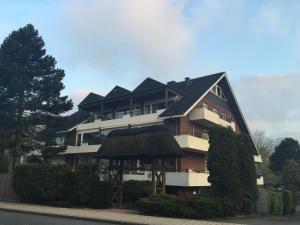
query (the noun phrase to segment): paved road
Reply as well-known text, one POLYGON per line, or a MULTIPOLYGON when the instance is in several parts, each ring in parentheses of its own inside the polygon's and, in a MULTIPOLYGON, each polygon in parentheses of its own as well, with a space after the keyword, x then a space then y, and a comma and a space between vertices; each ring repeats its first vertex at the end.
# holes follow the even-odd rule
POLYGON ((58 217, 54 217, 39 215, 20 213, 15 212, 3 211, 0 210, 0 225, 114 225, 112 224, 97 222, 87 221, 75 219, 71 219, 58 217))
POLYGON ((290 216, 281 217, 277 216, 267 216, 261 217, 263 216, 252 217, 237 219, 225 220, 225 222, 229 222, 233 223, 249 225, 300 225, 300 215, 298 212, 298 214, 290 216))

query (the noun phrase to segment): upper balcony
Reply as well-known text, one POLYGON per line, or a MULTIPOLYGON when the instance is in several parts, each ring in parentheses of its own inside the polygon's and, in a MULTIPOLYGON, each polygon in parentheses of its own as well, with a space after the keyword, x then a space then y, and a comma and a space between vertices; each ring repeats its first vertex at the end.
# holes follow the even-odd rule
POLYGON ((127 127, 129 124, 133 126, 135 125, 148 124, 160 123, 164 121, 158 116, 165 110, 163 109, 161 110, 157 110, 155 113, 147 114, 132 116, 128 115, 124 115, 120 118, 113 119, 109 120, 104 120, 98 119, 92 122, 78 125, 77 127, 77 131, 89 130, 94 129, 100 129, 98 128, 105 129, 123 127, 127 127))
POLYGON ((209 127, 211 127, 217 125, 224 127, 230 127, 234 131, 236 130, 235 126, 235 122, 231 121, 227 121, 221 118, 220 117, 218 114, 208 109, 201 107, 203 108, 199 108, 192 110, 189 116, 189 119, 193 121, 198 122, 209 127))
POLYGON ((207 139, 202 138, 189 135, 178 135, 174 136, 176 140, 181 148, 195 149, 201 151, 207 152, 209 148, 209 144, 207 139))
POLYGON ((66 150, 64 152, 60 153, 61 155, 74 154, 87 154, 96 153, 99 149, 101 145, 102 144, 89 145, 86 143, 84 143, 79 146, 66 146, 66 150))

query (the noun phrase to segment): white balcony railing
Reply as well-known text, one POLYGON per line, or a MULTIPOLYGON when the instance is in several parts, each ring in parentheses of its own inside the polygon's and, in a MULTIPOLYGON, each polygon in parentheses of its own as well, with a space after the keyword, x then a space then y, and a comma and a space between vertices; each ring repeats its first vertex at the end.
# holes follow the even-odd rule
POLYGON ((196 120, 205 120, 223 127, 231 127, 235 132, 235 123, 231 121, 231 122, 225 120, 221 118, 220 117, 218 114, 207 109, 202 107, 203 108, 197 108, 190 112, 189 119, 193 121, 196 120))
POLYGON ((92 122, 78 125, 77 127, 77 131, 81 131, 101 128, 102 129, 107 129, 121 127, 127 127, 129 124, 134 125, 147 124, 162 123, 163 119, 159 118, 159 115, 165 110, 163 109, 161 110, 157 110, 157 112, 156 113, 140 115, 135 116, 125 115, 123 117, 115 119, 109 120, 104 120, 98 119, 92 122))
POLYGON ((261 155, 254 155, 254 161, 258 163, 262 163, 262 160, 261 155))
MULTIPOLYGON (((166 185, 171 186, 195 187, 204 186, 210 186, 210 184, 207 180, 209 174, 207 173, 200 173, 190 170, 191 171, 179 172, 166 172, 166 185)), ((123 181, 134 180, 142 181, 147 180, 151 180, 151 171, 145 171, 144 173, 140 174, 124 174, 123 176, 123 181)))
POLYGON ((176 140, 181 148, 186 148, 195 149, 200 151, 204 151, 207 152, 209 148, 209 145, 208 140, 201 138, 189 135, 178 135, 174 136, 176 140))
POLYGON ((79 146, 67 146, 67 147, 66 151, 65 151, 59 154, 65 155, 66 154, 72 154, 89 153, 96 153, 99 149, 101 145, 102 144, 94 145, 82 144, 79 146))
POLYGON ((210 186, 210 182, 209 184, 208 179, 209 174, 207 173, 200 173, 193 171, 188 171, 186 172, 167 172, 166 175, 166 185, 173 186, 195 187, 204 186, 210 186))
POLYGON ((262 176, 259 178, 257 178, 257 185, 264 185, 264 178, 262 176))

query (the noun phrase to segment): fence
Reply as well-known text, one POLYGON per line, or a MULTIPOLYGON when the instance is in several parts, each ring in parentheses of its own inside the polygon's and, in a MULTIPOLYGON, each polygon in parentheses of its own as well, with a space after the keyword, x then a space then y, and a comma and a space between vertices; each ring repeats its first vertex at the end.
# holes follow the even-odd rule
POLYGON ((14 192, 12 185, 12 175, 10 174, 0 174, 0 201, 15 201, 16 199, 16 194, 14 192))

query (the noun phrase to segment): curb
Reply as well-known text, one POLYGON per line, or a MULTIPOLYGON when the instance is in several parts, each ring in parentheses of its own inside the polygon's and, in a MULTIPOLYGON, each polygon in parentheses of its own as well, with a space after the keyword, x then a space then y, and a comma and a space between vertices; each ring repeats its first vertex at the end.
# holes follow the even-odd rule
POLYGON ((76 216, 66 215, 55 214, 49 213, 38 212, 26 210, 15 209, 1 208, 0 206, 0 211, 16 212, 18 213, 31 214, 45 216, 51 217, 55 217, 71 219, 88 221, 95 222, 101 222, 113 224, 128 225, 141 225, 141 224, 133 222, 124 222, 115 220, 103 219, 92 218, 76 216))

